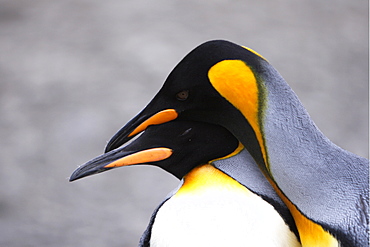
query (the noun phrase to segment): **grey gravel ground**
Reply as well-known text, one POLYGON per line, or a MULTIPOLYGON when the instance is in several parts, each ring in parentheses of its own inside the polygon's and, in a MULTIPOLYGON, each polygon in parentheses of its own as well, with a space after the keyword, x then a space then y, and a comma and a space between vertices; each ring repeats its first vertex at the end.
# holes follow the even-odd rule
POLYGON ((208 40, 222 38, 251 47, 268 59, 281 73, 296 92, 321 130, 333 141, 340 146, 362 156, 368 157, 368 1, 328 0, 223 1, 179 1, 159 0, 155 1, 79 0, 52 1, 46 0, 0 0, 0 227, 0 247, 22 246, 136 246, 154 208, 178 182, 174 177, 154 167, 126 167, 69 184, 68 177, 77 166, 102 153, 107 140, 124 124, 144 107, 159 89, 168 74, 181 58, 197 45, 208 40))

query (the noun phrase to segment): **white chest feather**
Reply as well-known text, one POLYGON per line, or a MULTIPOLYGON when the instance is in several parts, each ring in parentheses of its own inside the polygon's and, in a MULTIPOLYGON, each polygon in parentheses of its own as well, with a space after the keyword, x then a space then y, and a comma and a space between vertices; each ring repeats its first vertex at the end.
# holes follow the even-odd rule
POLYGON ((185 176, 185 183, 174 196, 169 199, 159 210, 154 221, 150 243, 152 247, 179 247, 184 246, 201 247, 210 246, 214 247, 223 246, 300 246, 295 236, 272 206, 236 182, 229 177, 225 182, 225 178, 210 181, 208 177, 206 182, 201 182, 201 186, 192 180, 190 186, 186 181, 185 176))

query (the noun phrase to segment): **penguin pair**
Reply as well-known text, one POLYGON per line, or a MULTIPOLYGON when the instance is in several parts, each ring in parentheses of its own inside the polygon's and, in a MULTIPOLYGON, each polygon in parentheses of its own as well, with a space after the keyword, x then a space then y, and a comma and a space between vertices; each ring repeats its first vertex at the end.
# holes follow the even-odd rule
MULTIPOLYGON (((240 161, 237 166, 242 167, 256 163, 261 171, 292 214, 302 246, 368 246, 369 219, 368 215, 369 197, 369 161, 338 147, 322 134, 313 122, 295 94, 276 70, 260 55, 251 49, 225 41, 217 40, 204 43, 193 50, 174 68, 157 94, 147 106, 112 137, 106 148, 106 152, 116 149, 149 126, 161 124, 174 120, 201 122, 224 127, 241 142, 253 159, 252 162, 240 161)), ((228 175, 240 182, 232 170, 228 175)), ((198 155, 204 154, 193 150, 198 155)))
POLYGON ((287 246, 296 247, 301 246, 299 240, 298 233, 291 214, 262 173, 248 152, 229 131, 220 126, 197 122, 174 121, 158 126, 151 126, 139 137, 131 143, 102 155, 88 162, 77 169, 71 176, 71 181, 90 175, 106 171, 118 167, 131 165, 148 164, 160 167, 181 180, 180 186, 170 194, 155 211, 146 230, 141 239, 139 246, 260 246, 287 246))

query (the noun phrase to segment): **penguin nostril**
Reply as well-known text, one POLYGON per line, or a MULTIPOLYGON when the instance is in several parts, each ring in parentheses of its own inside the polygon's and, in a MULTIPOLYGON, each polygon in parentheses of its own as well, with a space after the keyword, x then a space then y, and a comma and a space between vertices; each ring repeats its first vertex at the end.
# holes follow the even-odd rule
POLYGON ((192 129, 193 128, 190 128, 186 130, 179 136, 183 136, 188 134, 192 129))

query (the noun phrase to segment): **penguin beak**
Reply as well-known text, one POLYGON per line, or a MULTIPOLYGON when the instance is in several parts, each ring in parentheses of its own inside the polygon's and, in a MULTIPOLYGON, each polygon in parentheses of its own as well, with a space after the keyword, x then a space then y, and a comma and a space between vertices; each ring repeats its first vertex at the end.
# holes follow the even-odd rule
POLYGON ((70 177, 69 181, 71 182, 90 175, 96 174, 115 168, 125 166, 141 164, 147 164, 153 162, 160 161, 168 158, 172 155, 173 151, 171 149, 163 147, 153 148, 143 150, 139 151, 125 151, 126 146, 113 150, 107 153, 101 155, 93 159, 82 165, 74 171, 70 177))
POLYGON ((175 109, 168 109, 162 110, 152 115, 145 113, 148 112, 154 112, 146 108, 123 127, 111 138, 106 147, 105 151, 106 153, 119 147, 125 143, 137 134, 145 130, 148 126, 152 125, 156 125, 168 122, 177 118, 179 114, 175 109))

